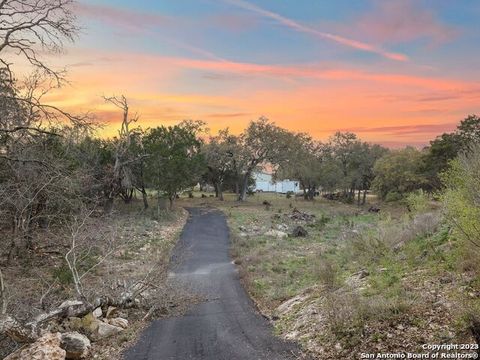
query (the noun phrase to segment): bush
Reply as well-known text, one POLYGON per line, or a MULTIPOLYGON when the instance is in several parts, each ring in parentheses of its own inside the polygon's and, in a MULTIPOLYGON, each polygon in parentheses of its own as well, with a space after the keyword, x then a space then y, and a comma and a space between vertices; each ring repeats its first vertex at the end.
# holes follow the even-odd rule
POLYGON ((423 173, 423 153, 411 147, 404 148, 406 149, 391 151, 375 162, 374 170, 375 178, 371 187, 384 201, 391 192, 400 194, 404 194, 414 190, 422 188, 427 185, 427 181, 423 173))
POLYGON ((480 258, 480 228, 478 224, 480 220, 480 145, 476 145, 468 154, 461 155, 451 163, 450 169, 442 175, 442 180, 446 188, 443 194, 442 198, 446 220, 452 228, 455 237, 463 241, 462 246, 462 250, 472 256, 480 258))
POLYGON ((292 191, 288 191, 286 194, 286 198, 288 199, 292 198, 292 197, 294 194, 294 192, 292 191))
POLYGON ((409 210, 410 211, 414 214, 418 214, 423 213, 427 211, 429 206, 429 201, 430 201, 428 196, 424 191, 420 189, 418 191, 410 193, 406 198, 406 203, 409 210))
POLYGON ((386 194, 385 199, 385 201, 388 202, 393 202, 402 200, 403 196, 399 192, 395 191, 390 191, 386 194))

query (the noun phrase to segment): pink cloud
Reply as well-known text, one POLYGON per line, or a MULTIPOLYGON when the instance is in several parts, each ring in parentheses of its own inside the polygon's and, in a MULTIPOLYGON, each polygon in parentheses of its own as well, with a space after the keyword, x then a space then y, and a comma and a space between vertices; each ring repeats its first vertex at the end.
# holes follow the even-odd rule
POLYGON ((96 5, 79 3, 77 6, 77 13, 83 16, 101 21, 136 34, 150 34, 156 41, 160 40, 171 44, 176 47, 207 58, 218 60, 224 60, 209 51, 169 37, 163 36, 158 32, 153 32, 154 29, 167 26, 178 25, 179 19, 153 13, 147 13, 134 10, 117 8, 112 6, 96 5))
POLYGON ((264 65, 249 63, 235 62, 223 60, 222 61, 200 60, 184 58, 170 58, 169 62, 178 66, 200 70, 213 71, 228 72, 246 75, 272 76, 287 79, 303 78, 310 79, 343 80, 362 80, 400 85, 438 90, 457 90, 466 89, 474 84, 456 80, 389 73, 375 73, 352 69, 323 69, 317 66, 313 66, 297 65, 293 66, 283 65, 264 65))
POLYGON ((373 9, 367 14, 353 20, 345 29, 346 33, 355 34, 360 34, 370 40, 382 43, 400 43, 412 41, 418 39, 427 39, 434 44, 442 43, 453 39, 458 32, 457 30, 441 22, 430 9, 426 9, 413 0, 382 1, 377 0, 373 9))
POLYGON ((392 135, 396 135, 401 136, 401 135, 424 134, 436 134, 451 131, 455 128, 457 124, 453 123, 448 123, 444 124, 422 124, 408 125, 392 126, 370 127, 353 127, 345 129, 339 131, 346 131, 362 133, 382 133, 392 135))
POLYGON ((108 23, 108 24, 124 28, 132 31, 141 32, 148 28, 161 26, 171 24, 173 20, 169 17, 160 14, 148 13, 102 5, 97 5, 82 3, 76 3, 76 12, 81 16, 92 18, 108 23))
POLYGON ((360 41, 327 32, 323 32, 311 27, 302 24, 279 14, 269 11, 243 0, 224 0, 228 3, 256 13, 260 15, 274 20, 283 25, 296 31, 312 35, 323 40, 329 40, 345 46, 364 51, 374 53, 389 59, 399 61, 406 61, 409 59, 406 55, 398 53, 390 52, 370 44, 360 41))

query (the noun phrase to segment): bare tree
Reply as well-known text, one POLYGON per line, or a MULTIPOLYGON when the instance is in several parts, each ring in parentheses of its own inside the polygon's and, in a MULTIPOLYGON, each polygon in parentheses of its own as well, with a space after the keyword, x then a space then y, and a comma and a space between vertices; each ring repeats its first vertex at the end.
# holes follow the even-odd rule
POLYGON ((139 117, 136 113, 132 118, 129 114, 129 106, 125 95, 120 96, 104 97, 105 101, 112 104, 123 111, 122 122, 118 138, 114 139, 114 157, 113 174, 106 188, 106 210, 110 211, 115 196, 119 196, 127 203, 131 201, 135 187, 142 192, 145 208, 148 208, 147 196, 143 179, 143 161, 147 156, 143 151, 143 147, 141 143, 142 130, 138 127, 132 129, 131 125, 137 122, 139 117))
POLYGON ((79 29, 76 23, 76 18, 72 10, 73 0, 1 0, 0 5, 0 62, 12 76, 12 64, 8 59, 15 56, 19 56, 30 63, 34 68, 39 69, 60 83, 63 79, 64 72, 54 69, 41 58, 41 52, 57 53, 62 51, 66 41, 73 41, 79 29))

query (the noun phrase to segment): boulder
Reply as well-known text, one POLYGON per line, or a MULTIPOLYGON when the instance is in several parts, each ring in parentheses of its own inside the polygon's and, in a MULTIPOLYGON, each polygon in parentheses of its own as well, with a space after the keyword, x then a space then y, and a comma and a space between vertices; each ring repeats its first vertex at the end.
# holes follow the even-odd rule
POLYGON ((61 342, 60 347, 66 351, 66 359, 81 359, 87 356, 91 345, 90 340, 85 336, 77 332, 70 332, 62 334, 61 338, 61 342))
POLYGON ((119 327, 123 329, 126 329, 128 326, 128 320, 120 317, 116 317, 118 318, 113 318, 105 320, 105 322, 111 325, 119 327))
POLYGON ((97 319, 102 317, 103 313, 101 307, 99 307, 95 309, 92 314, 93 314, 94 317, 97 318, 97 319))
POLYGON ((98 327, 95 333, 93 334, 95 339, 99 340, 100 339, 106 338, 117 334, 122 331, 123 331, 123 328, 103 322, 99 321, 98 327))
POLYGON ((279 230, 272 229, 268 231, 264 234, 264 235, 277 238, 284 238, 288 237, 288 234, 284 232, 279 230))
POLYGON ((112 306, 109 306, 106 312, 106 316, 104 317, 109 318, 114 317, 117 312, 117 308, 112 306))
POLYGON ((19 349, 5 358, 4 360, 62 360, 66 359, 66 351, 60 347, 61 339, 61 333, 47 333, 41 337, 35 342, 31 344, 25 346, 19 349))
POLYGON ((306 229, 301 226, 296 226, 292 232, 291 236, 294 237, 304 237, 308 236, 308 233, 306 229))

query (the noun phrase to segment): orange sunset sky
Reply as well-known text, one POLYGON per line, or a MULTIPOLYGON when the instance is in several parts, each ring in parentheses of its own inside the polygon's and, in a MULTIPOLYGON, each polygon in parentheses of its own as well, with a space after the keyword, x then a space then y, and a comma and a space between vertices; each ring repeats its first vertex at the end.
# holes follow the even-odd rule
POLYGON ((319 139, 325 139, 337 130, 355 132, 364 140, 395 147, 407 145, 424 146, 439 133, 452 130, 467 114, 478 113, 480 94, 478 58, 480 50, 480 3, 472 1, 414 0, 323 1, 291 0, 245 1, 241 0, 89 1, 81 0, 76 9, 83 30, 76 42, 67 47, 65 54, 50 57, 50 62, 57 66, 68 66, 70 84, 49 95, 47 101, 71 111, 92 111, 105 126, 101 133, 107 137, 116 133, 122 114, 102 101, 101 95, 123 94, 128 98, 132 112, 138 112, 142 127, 173 124, 184 119, 205 120, 212 132, 227 126, 237 134, 252 120, 264 115, 283 127, 308 133, 319 139))

